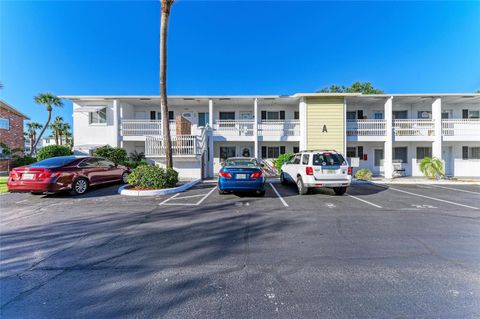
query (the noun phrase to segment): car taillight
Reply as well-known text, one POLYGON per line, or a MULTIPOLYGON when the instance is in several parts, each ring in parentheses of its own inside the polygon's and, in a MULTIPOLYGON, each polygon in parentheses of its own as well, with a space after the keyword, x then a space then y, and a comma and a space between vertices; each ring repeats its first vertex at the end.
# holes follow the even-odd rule
POLYGON ((221 177, 228 178, 232 178, 232 175, 228 172, 221 172, 223 171, 219 172, 219 174, 221 177))
POLYGON ((45 171, 38 175, 38 179, 42 179, 51 178, 58 176, 62 173, 59 172, 45 171))
POLYGON ((253 179, 257 179, 262 177, 262 172, 255 172, 253 173, 249 176, 253 179))
POLYGON ((12 170, 11 172, 10 170, 9 176, 13 179, 18 179, 20 177, 18 173, 14 170, 12 170))
POLYGON ((347 173, 349 174, 347 175, 352 175, 352 167, 348 167, 347 173))
POLYGON ((313 168, 309 166, 307 166, 306 169, 306 175, 313 175, 313 168))

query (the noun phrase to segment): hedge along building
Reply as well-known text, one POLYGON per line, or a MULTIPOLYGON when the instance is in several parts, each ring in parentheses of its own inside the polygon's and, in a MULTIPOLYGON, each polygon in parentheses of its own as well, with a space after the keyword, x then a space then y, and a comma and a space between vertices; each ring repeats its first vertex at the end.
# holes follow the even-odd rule
MULTIPOLYGON (((316 93, 299 94, 284 96, 275 95, 263 96, 169 96, 169 117, 173 143, 174 165, 182 177, 213 177, 219 169, 223 159, 235 156, 255 157, 270 160, 283 153, 311 149, 333 149, 346 154, 350 161, 371 170, 374 174, 390 178, 396 175, 420 176, 419 161, 428 155, 444 160, 447 176, 480 176, 480 94, 380 94, 376 95, 316 93)), ((97 147, 106 144, 125 148, 129 152, 144 152, 148 160, 163 166, 165 153, 163 139, 158 96, 61 96, 73 102, 74 138, 74 149, 77 154, 89 154, 97 147)))

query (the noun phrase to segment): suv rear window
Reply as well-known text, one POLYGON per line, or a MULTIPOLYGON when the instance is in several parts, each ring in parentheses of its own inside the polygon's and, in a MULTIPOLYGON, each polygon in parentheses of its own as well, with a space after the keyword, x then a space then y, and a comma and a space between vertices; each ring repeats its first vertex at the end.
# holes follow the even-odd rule
POLYGON ((318 166, 336 166, 341 165, 345 163, 345 161, 342 155, 338 154, 314 154, 313 157, 313 165, 318 166))

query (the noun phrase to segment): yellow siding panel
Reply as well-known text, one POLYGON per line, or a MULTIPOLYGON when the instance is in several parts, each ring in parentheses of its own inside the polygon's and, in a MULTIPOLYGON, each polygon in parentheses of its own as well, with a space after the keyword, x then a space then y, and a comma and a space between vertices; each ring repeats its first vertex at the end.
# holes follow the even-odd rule
POLYGON ((344 153, 345 145, 345 125, 344 98, 307 98, 307 149, 333 149, 344 153))

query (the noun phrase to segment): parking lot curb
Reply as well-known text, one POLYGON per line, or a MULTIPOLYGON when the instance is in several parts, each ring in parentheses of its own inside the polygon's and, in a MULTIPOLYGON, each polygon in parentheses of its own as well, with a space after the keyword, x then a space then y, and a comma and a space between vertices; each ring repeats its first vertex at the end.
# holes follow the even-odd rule
POLYGON ((127 184, 122 186, 117 190, 120 195, 131 196, 155 196, 172 194, 182 192, 190 188, 195 185, 201 181, 201 179, 196 179, 191 181, 190 181, 177 187, 164 189, 150 190, 130 190, 126 188, 131 185, 127 184))

